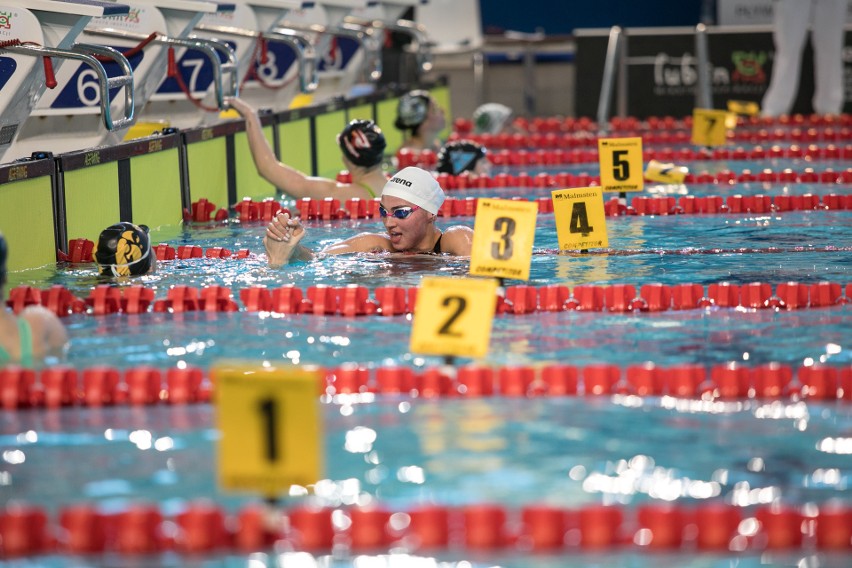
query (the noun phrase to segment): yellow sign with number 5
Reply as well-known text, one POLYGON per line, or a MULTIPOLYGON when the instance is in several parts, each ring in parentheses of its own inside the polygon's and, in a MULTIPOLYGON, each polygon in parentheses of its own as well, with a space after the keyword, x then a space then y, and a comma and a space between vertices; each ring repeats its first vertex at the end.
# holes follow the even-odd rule
POLYGON ((434 277, 424 277, 418 290, 410 341, 410 351, 423 354, 474 357, 481 357, 487 354, 493 318, 496 306, 497 283, 496 279, 434 277))
POLYGON ((538 208, 537 202, 494 199, 479 199, 477 207, 471 253, 470 274, 474 275, 525 280, 529 279, 532 252, 538 208))
POLYGON ((271 497, 287 492, 291 485, 311 485, 321 479, 323 449, 320 407, 320 372, 296 368, 267 368, 256 366, 222 363, 212 368, 211 375, 215 388, 217 422, 221 435, 219 443, 219 476, 222 489, 252 491, 271 497))
POLYGON ((598 142, 601 185, 603 191, 631 192, 636 191, 642 191, 644 187, 642 141, 641 137, 632 137, 628 138, 614 138, 600 139, 598 142))
POLYGON ((725 110, 707 109, 699 109, 697 108, 693 110, 692 143, 701 146, 717 146, 724 145, 727 141, 726 137, 728 128, 729 112, 725 110))

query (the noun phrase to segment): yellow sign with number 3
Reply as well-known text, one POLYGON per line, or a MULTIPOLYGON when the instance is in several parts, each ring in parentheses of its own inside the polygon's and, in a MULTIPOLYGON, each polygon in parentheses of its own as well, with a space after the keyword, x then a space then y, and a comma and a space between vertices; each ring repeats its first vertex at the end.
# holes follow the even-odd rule
POLYGON ((471 253, 470 274, 476 275, 528 280, 530 269, 538 207, 537 202, 494 199, 479 199, 477 207, 471 253))
POLYGON ((641 137, 632 137, 628 138, 612 138, 600 139, 598 142, 601 185, 603 191, 631 192, 636 191, 642 191, 644 187, 642 141, 641 137))
POLYGON ((410 351, 423 354, 474 357, 481 357, 487 354, 492 324, 496 306, 497 283, 496 279, 434 277, 424 277, 418 290, 410 341, 410 351))
POLYGON ((267 368, 237 364, 221 364, 213 367, 211 376, 214 383, 217 421, 221 436, 219 443, 219 476, 222 489, 252 491, 271 497, 287 492, 291 485, 309 486, 321 479, 323 450, 320 405, 320 372, 296 368, 267 368))
POLYGON ((699 109, 697 108, 693 110, 692 143, 701 146, 717 146, 724 145, 727 141, 726 137, 728 128, 729 112, 725 110, 707 109, 699 109))

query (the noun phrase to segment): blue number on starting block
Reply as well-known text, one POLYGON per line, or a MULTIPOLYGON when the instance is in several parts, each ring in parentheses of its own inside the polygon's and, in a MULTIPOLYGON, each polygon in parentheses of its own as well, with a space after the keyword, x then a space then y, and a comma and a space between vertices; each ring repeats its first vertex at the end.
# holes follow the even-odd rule
MULTIPOLYGON (((100 89, 98 76, 89 65, 80 64, 71 78, 59 93, 50 105, 50 109, 70 109, 100 106, 100 89)), ((107 61, 101 63, 109 78, 124 75, 124 70, 115 61, 107 61)), ((136 54, 127 59, 133 70, 137 69, 144 57, 144 50, 141 50, 136 54)), ((121 88, 110 89, 109 94, 110 103, 114 101, 121 88)), ((108 46, 120 52, 126 48, 122 46, 108 46)))

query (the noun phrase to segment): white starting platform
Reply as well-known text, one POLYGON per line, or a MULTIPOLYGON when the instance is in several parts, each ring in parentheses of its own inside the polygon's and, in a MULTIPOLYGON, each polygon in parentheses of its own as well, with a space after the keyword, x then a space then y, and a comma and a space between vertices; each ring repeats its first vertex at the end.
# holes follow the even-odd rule
MULTIPOLYGON (((134 96, 132 70, 128 61, 117 51, 107 47, 76 42, 78 37, 92 18, 122 17, 129 13, 129 6, 110 2, 47 0, 0 0, 0 12, 6 16, 9 26, 0 30, 0 39, 4 44, 0 51, 0 129, 0 157, 5 161, 29 158, 34 151, 59 152, 63 149, 50 143, 40 147, 26 147, 17 143, 24 133, 26 122, 47 90, 64 89, 56 76, 66 67, 77 67, 68 60, 81 62, 91 73, 91 87, 101 98, 95 111, 105 130, 120 130, 132 124, 134 113, 134 96), (114 117, 109 101, 108 93, 125 95, 119 100, 120 113, 114 117), (112 61, 118 71, 109 76, 101 61, 112 61)), ((67 137, 62 124, 55 125, 57 137, 67 137)))

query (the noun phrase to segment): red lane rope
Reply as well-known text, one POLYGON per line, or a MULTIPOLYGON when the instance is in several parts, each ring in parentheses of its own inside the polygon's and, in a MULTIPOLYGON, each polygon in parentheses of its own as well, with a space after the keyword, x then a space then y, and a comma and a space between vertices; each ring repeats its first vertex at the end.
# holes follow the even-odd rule
MULTIPOLYGON (((142 40, 136 45, 120 53, 128 60, 141 52, 152 42, 159 36, 158 32, 151 32, 146 38, 142 40)), ((95 59, 102 63, 115 63, 114 59, 110 57, 102 55, 94 55, 95 59)))
MULTIPOLYGON (((156 299, 154 289, 139 285, 120 287, 103 284, 95 287, 86 299, 78 298, 60 284, 43 290, 28 286, 19 286, 10 290, 7 305, 17 314, 30 305, 43 305, 61 317, 76 314, 103 315, 118 313, 123 314, 245 311, 349 317, 374 315, 395 316, 414 313, 418 288, 387 286, 370 291, 367 287, 355 285, 340 287, 322 285, 310 286, 306 290, 290 285, 277 288, 251 287, 240 289, 238 294, 242 307, 236 302, 232 290, 223 286, 209 286, 199 289, 183 285, 174 286, 167 291, 165 298, 156 299)), ((508 286, 496 302, 495 313, 521 315, 541 312, 582 311, 620 313, 653 312, 715 308, 796 310, 846 306, 852 299, 852 285, 826 281, 815 283, 783 282, 774 286, 763 281, 739 285, 728 282, 713 283, 705 287, 696 283, 669 285, 653 283, 636 286, 631 284, 585 285, 508 286)))
MULTIPOLYGON (((803 400, 852 402, 852 364, 840 365, 819 364, 794 366, 777 363, 747 366, 734 362, 706 366, 695 364, 660 366, 649 361, 624 367, 608 364, 580 366, 556 363, 520 366, 448 365, 418 369, 401 366, 384 366, 373 368, 352 364, 318 369, 322 378, 322 392, 329 402, 336 396, 361 395, 403 395, 418 398, 475 398, 497 396, 520 398, 614 396, 669 397, 683 401, 660 400, 660 404, 703 404, 751 401, 762 402, 778 400, 795 401, 803 400)), ((215 395, 215 386, 206 371, 199 367, 189 366, 164 369, 148 366, 131 367, 123 370, 110 366, 93 366, 79 369, 69 366, 54 366, 37 371, 12 365, 0 368, 0 409, 11 412, 21 409, 84 406, 143 405, 208 403, 215 395)))
MULTIPOLYGON (((789 211, 815 210, 820 211, 852 210, 852 194, 828 194, 821 197, 810 193, 802 195, 749 195, 665 196, 636 195, 632 197, 629 206, 614 197, 605 203, 605 216, 619 216, 650 215, 654 216, 704 214, 762 214, 789 211)), ((239 218, 242 222, 269 221, 279 212, 295 213, 304 220, 323 220, 379 218, 378 209, 380 199, 348 199, 342 205, 340 200, 331 198, 319 199, 304 198, 295 202, 295 212, 283 207, 273 199, 257 202, 248 199, 234 206, 239 218)), ((439 217, 452 217, 475 216, 480 198, 474 197, 461 198, 447 197, 438 212, 439 217)), ((538 214, 553 214, 553 205, 551 196, 530 199, 538 204, 538 214)), ((209 214, 186 218, 198 222, 205 222, 211 220, 209 214)), ((589 187, 589 185, 552 185, 546 187, 589 187)))
POLYGON ((302 506, 274 507, 258 503, 245 505, 232 512, 210 500, 192 500, 178 513, 166 514, 156 502, 133 503, 116 512, 106 512, 94 501, 61 506, 54 516, 38 505, 20 502, 0 513, 4 537, 2 555, 7 558, 46 554, 135 556, 168 552, 191 555, 229 552, 243 554, 276 550, 306 551, 317 555, 366 555, 405 551, 413 555, 499 553, 513 555, 602 553, 715 555, 812 552, 849 553, 852 507, 831 501, 806 506, 783 503, 769 505, 737 506, 718 498, 691 503, 652 501, 632 506, 587 504, 571 508, 536 503, 514 506, 480 502, 453 507, 429 503, 396 511, 380 502, 365 506, 315 507, 302 506))

